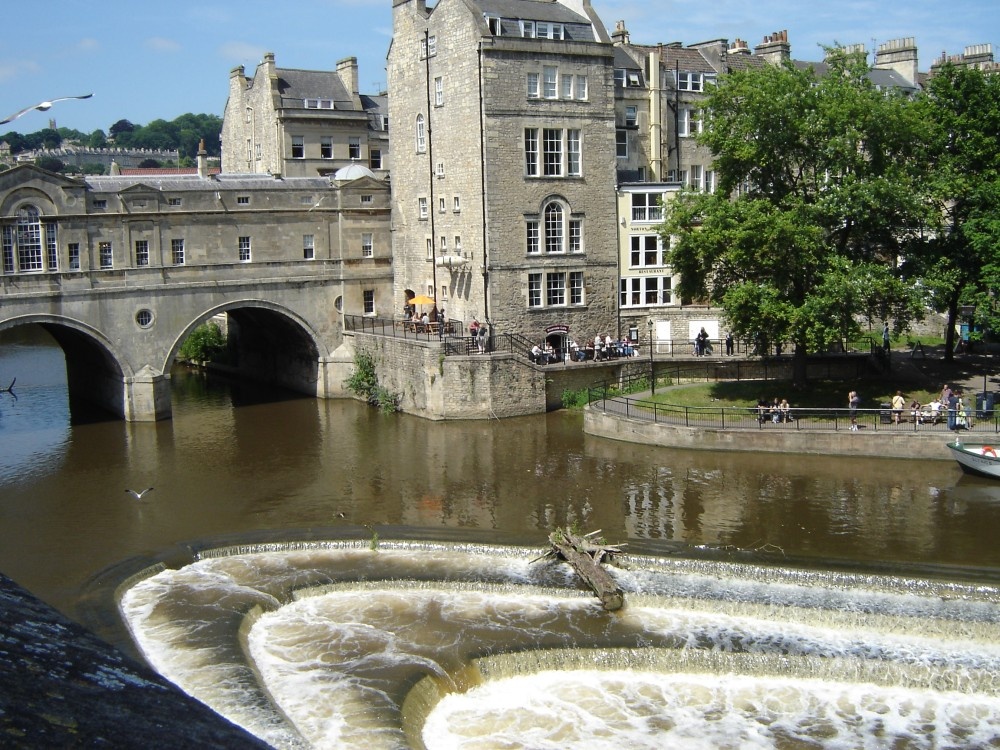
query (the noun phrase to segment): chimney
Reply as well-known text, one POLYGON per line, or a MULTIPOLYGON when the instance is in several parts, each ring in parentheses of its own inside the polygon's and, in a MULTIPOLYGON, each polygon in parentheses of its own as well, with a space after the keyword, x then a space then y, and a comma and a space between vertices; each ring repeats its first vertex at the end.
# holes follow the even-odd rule
POLYGON ((911 86, 915 86, 917 81, 918 52, 914 37, 892 40, 878 46, 876 53, 874 68, 884 70, 893 70, 903 77, 911 86))
POLYGON ((770 64, 779 65, 790 59, 791 51, 787 30, 782 30, 769 35, 765 36, 762 43, 754 48, 755 53, 770 64))
POLYGON ((336 65, 336 72, 342 83, 350 95, 356 109, 361 109, 358 80, 358 65, 356 57, 348 57, 338 61, 336 65))
POLYGON ((624 20, 618 20, 616 23, 615 29, 611 36, 612 38, 612 42, 616 45, 626 45, 630 43, 630 34, 626 28, 624 20))
POLYGON ((750 55, 751 53, 748 43, 742 39, 736 38, 730 46, 727 52, 730 55, 750 55))
POLYGON ((207 152, 205 148, 204 139, 201 139, 199 143, 199 149, 197 153, 197 173, 199 178, 207 178, 207 152))

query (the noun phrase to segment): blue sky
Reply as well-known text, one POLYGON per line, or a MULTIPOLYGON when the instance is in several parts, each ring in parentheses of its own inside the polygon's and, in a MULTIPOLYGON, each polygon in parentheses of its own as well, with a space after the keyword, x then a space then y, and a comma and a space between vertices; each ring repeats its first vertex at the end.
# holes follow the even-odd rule
MULTIPOLYGON (((331 71, 339 58, 357 56, 362 91, 372 93, 385 84, 385 57, 391 36, 391 0, 246 0, 236 3, 213 0, 165 2, 111 0, 95 3, 40 0, 39 6, 18 5, 20 20, 6 24, 0 51, 0 117, 37 102, 61 96, 94 93, 90 100, 61 102, 47 113, 33 112, 0 129, 28 133, 46 127, 50 116, 61 126, 91 132, 125 118, 142 125, 159 118, 170 120, 186 112, 223 114, 230 70, 242 63, 250 73, 267 50, 275 53, 278 67, 331 71)), ((996 0, 607 0, 591 0, 609 31, 623 18, 634 43, 680 42, 688 44, 719 38, 746 40, 752 48, 768 34, 787 28, 795 59, 820 60, 822 45, 864 43, 871 50, 875 44, 902 37, 916 37, 922 72, 943 52, 960 54, 967 45, 991 43, 1000 61, 1000 2, 996 0)))

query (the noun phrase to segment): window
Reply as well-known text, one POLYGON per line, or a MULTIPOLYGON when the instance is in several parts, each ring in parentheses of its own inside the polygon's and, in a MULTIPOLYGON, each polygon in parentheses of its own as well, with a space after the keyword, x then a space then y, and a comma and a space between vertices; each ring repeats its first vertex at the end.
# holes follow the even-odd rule
POLYGON ((567 133, 567 166, 568 174, 572 176, 578 176, 582 174, 580 131, 577 129, 570 129, 566 131, 567 133))
POLYGON ((663 265, 662 260, 662 246, 658 235, 636 235, 631 237, 630 268, 658 267, 663 265))
POLYGON ((182 199, 178 197, 172 197, 168 199, 168 206, 178 206, 182 205, 182 199))
POLYGON ((79 243, 70 243, 68 246, 68 266, 70 271, 80 270, 80 248, 79 243))
POLYGON ((700 192, 704 189, 703 176, 703 167, 700 165, 692 165, 690 171, 690 186, 692 189, 700 192))
POLYGON ((588 78, 584 75, 577 75, 575 78, 575 98, 578 100, 587 100, 588 96, 588 78))
POLYGON ((559 272, 549 272, 546 277, 546 306, 565 306, 566 295, 565 273, 559 272))
POLYGON ((627 74, 627 83, 628 87, 641 87, 641 82, 640 77, 638 71, 630 70, 627 74))
POLYGON ((424 117, 421 113, 416 116, 415 133, 416 151, 423 154, 426 150, 426 134, 424 117))
POLYGON ((137 267, 146 266, 149 264, 149 245, 148 240, 135 240, 135 264, 137 267))
POLYGON ((313 260, 315 257, 315 239, 313 234, 303 235, 303 258, 306 260, 313 260))
POLYGON ((321 145, 320 154, 323 159, 333 159, 333 142, 331 136, 321 136, 321 145))
POLYGON ((251 238, 248 236, 240 236, 238 239, 238 253, 240 262, 249 262, 251 259, 251 238))
POLYGON ((292 135, 292 144, 291 157, 294 159, 300 159, 304 158, 304 137, 292 135))
POLYGON ((353 160, 359 160, 361 157, 361 141, 360 137, 353 136, 355 137, 349 137, 349 158, 353 160))
POLYGON ((2 233, 3 272, 10 274, 15 273, 14 248, 14 230, 12 226, 5 224, 0 229, 2 233))
POLYGON ((631 194, 632 216, 632 222, 657 222, 662 221, 663 217, 662 207, 660 203, 660 195, 657 193, 645 193, 637 192, 631 194))
POLYGON ((527 20, 521 20, 520 23, 521 36, 525 38, 535 38, 535 25, 533 21, 527 20))
POLYGON ((538 142, 538 130, 534 128, 528 128, 524 130, 525 152, 525 174, 528 176, 538 176, 539 172, 538 157, 539 157, 538 142))
POLYGON ((332 99, 326 98, 304 98, 304 108, 309 109, 334 109, 334 103, 332 99))
POLYGON ((545 207, 544 212, 545 250, 548 253, 560 253, 564 251, 563 220, 563 211, 562 206, 558 203, 552 202, 545 207))
POLYGON ((47 270, 52 271, 58 270, 58 247, 56 239, 56 225, 52 223, 44 224, 46 239, 46 256, 47 270))
POLYGON ((456 235, 454 238, 454 251, 456 256, 462 256, 462 244, 460 236, 456 235))
POLYGON ((426 240, 426 260, 434 260, 434 250, 433 243, 432 239, 428 237, 426 240))
POLYGON ((253 144, 252 139, 248 138, 246 140, 246 158, 248 162, 252 159, 253 150, 252 149, 253 144))
POLYGON ((541 293, 542 273, 528 273, 528 307, 541 307, 541 293))
POLYGON ((369 258, 373 257, 373 233, 370 232, 362 233, 362 257, 369 258))
POLYGON ((628 158, 628 135, 626 130, 618 129, 616 132, 616 158, 628 158))
POLYGON ((614 69, 614 82, 616 86, 624 87, 626 84, 626 69, 614 69))
POLYGON ((442 256, 447 255, 447 241, 445 236, 441 236, 439 241, 440 243, 440 252, 442 256))
POLYGON ((459 196, 454 196, 453 207, 453 212, 457 213, 461 213, 461 204, 459 196))
POLYGON ((255 143, 255 160, 260 161, 262 157, 262 147, 260 143, 255 143))
POLYGON ((527 95, 529 99, 539 98, 539 74, 536 72, 529 72, 527 75, 527 95))
POLYGON ((99 256, 99 260, 100 268, 105 269, 113 268, 113 251, 111 242, 101 242, 98 244, 99 256))
POLYGON ((95 199, 92 203, 92 207, 96 209, 103 209, 107 208, 107 199, 95 199))
POLYGON ((248 106, 245 111, 245 123, 251 123, 252 119, 253 109, 248 106))
POLYGON ((443 78, 439 76, 434 79, 434 84, 435 106, 442 107, 444 102, 443 83, 443 78))
POLYGON ((21 272, 39 271, 43 270, 41 230, 40 214, 38 209, 32 205, 19 210, 17 214, 16 235, 17 254, 18 260, 17 270, 21 272))
POLYGON ((500 18, 495 16, 485 15, 486 20, 491 34, 495 36, 500 36, 502 32, 502 27, 500 18))
POLYGON ((543 66, 543 96, 547 99, 553 99, 557 98, 558 92, 557 84, 558 80, 558 69, 554 66, 543 66))
POLYGON ((446 213, 446 201, 445 197, 439 197, 439 213, 446 213))
POLYGON ((574 253, 579 253, 583 252, 582 221, 578 219, 569 220, 569 252, 574 253))
POLYGON ((566 99, 573 99, 574 93, 574 76, 563 74, 560 79, 561 87, 561 98, 566 99))
POLYGON ((622 308, 667 304, 672 303, 672 278, 668 276, 645 276, 637 278, 623 278, 620 282, 620 297, 619 301, 622 308))
POLYGON ((562 40, 564 28, 562 24, 556 23, 550 23, 536 22, 536 37, 557 40, 562 40))
POLYGON ((425 197, 418 197, 418 215, 420 219, 427 219, 429 214, 428 205, 428 199, 425 197))
POLYGON ((705 90, 705 86, 715 82, 715 74, 684 71, 677 72, 677 90, 684 91, 700 92, 705 90))
POLYGON ((153 320, 152 312, 148 309, 144 308, 137 311, 135 318, 136 324, 141 328, 147 328, 152 324, 153 320))
POLYGON ((172 263, 175 265, 183 265, 185 262, 184 240, 175 238, 171 240, 171 249, 172 263))
POLYGON ((704 191, 708 193, 714 193, 716 186, 716 175, 714 170, 705 170, 704 177, 704 191))
POLYGON ((378 169, 382 169, 382 155, 380 149, 373 149, 369 148, 369 167, 374 170, 378 169))
POLYGON ((373 315, 375 312, 375 294, 374 290, 363 290, 363 311, 365 315, 373 315))
POLYGON ((371 207, 373 204, 373 194, 361 194, 360 199, 361 205, 365 207, 371 207))
POLYGON ((437 178, 445 178, 445 166, 443 162, 438 162, 436 165, 435 171, 437 178))
POLYGON ((430 35, 427 40, 427 50, 428 56, 436 56, 436 35, 430 35))
POLYGON ((636 105, 626 106, 625 117, 625 126, 628 128, 632 128, 637 127, 638 122, 637 109, 636 105))
POLYGON ((582 271, 569 272, 570 297, 569 301, 571 305, 580 305, 584 304, 584 293, 585 289, 584 284, 584 275, 582 271))
POLYGON ((250 197, 246 195, 238 195, 236 201, 238 205, 250 205, 250 197))
POLYGON ((684 137, 692 137, 702 132, 702 122, 699 110, 690 108, 681 108, 678 112, 678 135, 684 137))
POLYGON ((528 254, 536 254, 540 252, 539 235, 539 222, 534 220, 529 220, 526 224, 526 249, 528 254))
POLYGON ((543 172, 545 176, 563 176, 562 130, 558 129, 546 128, 543 132, 543 172))

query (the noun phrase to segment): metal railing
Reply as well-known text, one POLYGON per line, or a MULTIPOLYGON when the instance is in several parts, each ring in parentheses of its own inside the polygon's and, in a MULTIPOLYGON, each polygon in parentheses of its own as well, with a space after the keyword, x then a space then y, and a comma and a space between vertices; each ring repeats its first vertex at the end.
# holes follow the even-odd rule
POLYGON ((754 407, 698 407, 673 405, 615 395, 602 387, 590 389, 589 405, 606 413, 665 424, 722 429, 735 429, 817 431, 846 431, 856 424, 860 432, 907 433, 978 434, 984 437, 1000 433, 1000 410, 976 411, 967 409, 953 412, 942 410, 936 415, 915 413, 907 409, 902 412, 898 424, 891 408, 858 409, 854 416, 847 408, 790 408, 785 411, 754 407))

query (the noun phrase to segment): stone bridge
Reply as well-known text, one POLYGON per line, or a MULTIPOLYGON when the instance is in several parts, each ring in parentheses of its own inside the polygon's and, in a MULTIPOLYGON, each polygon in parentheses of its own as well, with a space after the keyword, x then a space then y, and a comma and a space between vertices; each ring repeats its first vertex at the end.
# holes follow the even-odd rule
MULTIPOLYGON (((336 278, 336 265, 317 261, 304 268, 302 263, 270 263, 262 275, 260 264, 195 266, 1 277, 0 330, 36 323, 49 332, 62 348, 66 358, 70 405, 87 400, 129 421, 152 421, 171 416, 170 370, 182 343, 196 327, 221 314, 227 318, 233 368, 239 375, 319 397, 340 396, 352 362, 351 354, 338 350, 342 343, 342 321, 336 305, 344 290, 336 278)), ((5 379, 17 377, 17 373, 2 373, 5 379)))

